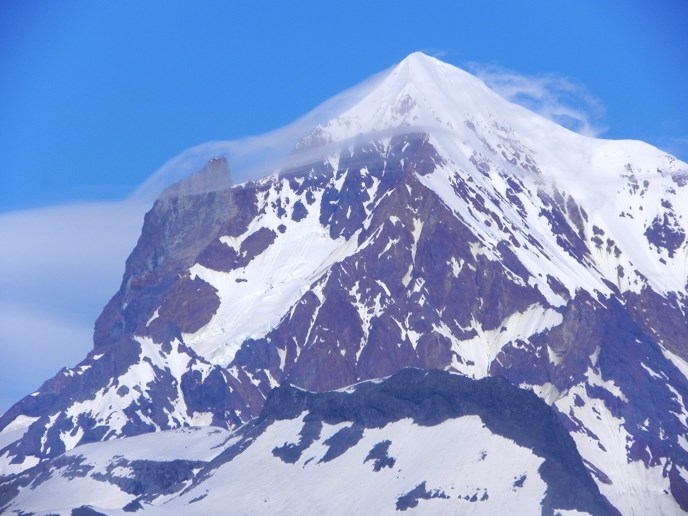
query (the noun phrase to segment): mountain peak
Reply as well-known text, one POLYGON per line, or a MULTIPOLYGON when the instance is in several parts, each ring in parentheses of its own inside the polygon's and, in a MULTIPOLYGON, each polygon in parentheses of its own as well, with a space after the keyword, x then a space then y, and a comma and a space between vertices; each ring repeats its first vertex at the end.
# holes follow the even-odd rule
POLYGON ((475 77, 461 69, 419 51, 410 54, 391 70, 390 75, 422 87, 442 86, 446 82, 455 82, 458 80, 466 81, 467 87, 471 82, 473 86, 481 87, 482 83, 475 77))
POLYGON ((402 60, 399 64, 394 67, 394 70, 404 71, 408 73, 413 77, 415 75, 420 76, 423 74, 431 74, 437 69, 449 66, 436 58, 430 56, 420 51, 417 51, 410 54, 402 60))
POLYGON ((477 117, 485 119, 492 113, 511 113, 518 108, 500 97, 474 76, 454 66, 420 52, 414 52, 388 71, 362 99, 351 108, 318 128, 317 132, 327 141, 332 142, 347 140, 364 134, 402 130, 413 128, 425 131, 434 130, 455 132, 464 128, 464 121, 477 117))

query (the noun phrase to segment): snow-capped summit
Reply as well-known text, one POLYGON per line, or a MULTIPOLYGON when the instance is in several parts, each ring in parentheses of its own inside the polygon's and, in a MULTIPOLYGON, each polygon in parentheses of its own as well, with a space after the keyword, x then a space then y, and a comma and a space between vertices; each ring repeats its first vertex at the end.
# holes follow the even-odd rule
POLYGON ((418 129, 452 131, 461 130, 465 119, 479 113, 499 112, 505 106, 510 109, 511 105, 496 94, 475 77, 461 70, 417 51, 405 59, 387 73, 371 91, 354 106, 320 128, 331 141, 342 141, 360 135, 414 127, 418 129))
POLYGON ((520 144, 537 158, 551 179, 559 181, 571 188, 582 179, 593 184, 584 184, 583 189, 594 187, 605 181, 618 179, 618 168, 626 165, 629 157, 633 157, 637 166, 645 168, 650 175, 656 174, 658 169, 668 173, 687 170, 686 164, 643 142, 626 140, 622 141, 596 139, 576 133, 501 97, 476 77, 461 69, 420 52, 411 54, 381 77, 356 104, 316 128, 315 133, 325 142, 350 140, 357 137, 379 133, 398 134, 412 129, 429 132, 436 136, 445 135, 471 145, 471 149, 480 148, 517 137, 520 144))
MULTIPOLYGON (((147 215, 140 240, 127 262, 123 283, 96 322, 94 351, 76 368, 62 371, 0 418, 0 470, 8 495, 0 500, 0 510, 24 489, 23 501, 46 479, 45 468, 81 472, 61 455, 85 444, 188 426, 219 426, 231 430, 259 416, 272 390, 284 383, 315 392, 345 389, 364 381, 393 375, 403 368, 440 369, 475 379, 500 376, 519 388, 533 391, 550 406, 550 414, 567 430, 601 494, 623 514, 688 511, 688 284, 688 165, 642 142, 600 140, 578 135, 500 97, 468 73, 417 52, 377 79, 360 99, 311 130, 299 146, 309 149, 308 161, 258 181, 217 188, 216 181, 227 179, 225 160, 216 160, 194 179, 170 189, 183 195, 161 196, 147 215), (190 188, 209 180, 213 188, 190 188)), ((321 439, 304 423, 299 443, 276 445, 286 456, 321 439)), ((201 464, 184 464, 182 478, 202 482, 201 464)), ((357 430, 342 430, 342 442, 360 438, 357 430)), ((322 445, 337 447, 334 428, 322 445)), ((376 401, 353 398, 371 412, 376 401)), ((433 492, 418 488, 413 496, 431 497, 433 492)), ((145 500, 162 504, 158 490, 145 500)), ((232 435, 236 442, 246 443, 241 432, 232 435)))

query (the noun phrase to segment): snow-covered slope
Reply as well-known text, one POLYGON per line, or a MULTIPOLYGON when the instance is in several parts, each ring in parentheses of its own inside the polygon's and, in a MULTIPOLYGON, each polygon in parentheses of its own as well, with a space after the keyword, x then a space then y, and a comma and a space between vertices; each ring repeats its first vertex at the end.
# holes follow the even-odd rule
POLYGON ((606 500, 599 494, 574 445, 551 409, 534 395, 497 379, 474 381, 446 373, 405 370, 384 381, 361 384, 344 392, 315 394, 284 386, 272 392, 260 417, 231 434, 219 429, 169 431, 80 446, 43 466, 43 473, 27 484, 6 510, 61 513, 86 506, 107 513, 134 512, 200 514, 232 513, 237 514, 391 514, 402 512, 421 514, 502 514, 516 512, 522 514, 552 513, 559 510, 599 514, 614 513, 606 500), (512 407, 509 416, 500 413, 506 407, 512 407))
POLYGON ((258 181, 227 187, 227 162, 216 158, 197 174, 168 190, 147 214, 142 236, 128 261, 122 286, 96 323, 94 352, 78 367, 59 374, 0 418, 5 447, 0 452, 0 470, 5 476, 18 473, 81 444, 192 425, 235 428, 259 415, 270 391, 285 381, 311 391, 339 389, 367 379, 385 377, 407 366, 455 371, 473 378, 500 376, 539 395, 556 410, 604 495, 624 513, 669 513, 688 508, 688 324, 686 320, 688 263, 688 165, 642 142, 597 140, 578 135, 502 99, 469 74, 421 54, 411 54, 359 102, 302 138, 299 149, 318 159, 258 181))

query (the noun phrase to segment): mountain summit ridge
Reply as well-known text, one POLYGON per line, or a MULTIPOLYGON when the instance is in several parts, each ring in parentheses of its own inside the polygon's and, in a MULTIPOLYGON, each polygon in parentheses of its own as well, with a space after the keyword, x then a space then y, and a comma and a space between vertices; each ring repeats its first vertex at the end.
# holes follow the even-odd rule
POLYGON ((636 140, 610 140, 581 135, 498 95, 477 77, 462 69, 420 52, 414 52, 388 71, 352 106, 318 126, 317 130, 328 135, 331 141, 343 141, 357 136, 397 130, 408 131, 414 128, 420 131, 465 133, 465 123, 485 123, 508 134, 510 130, 530 139, 523 143, 539 152, 564 143, 568 151, 572 147, 591 147, 590 156, 580 156, 592 163, 605 154, 645 155, 648 160, 657 156, 667 160, 667 164, 661 168, 674 171, 685 170, 688 166, 647 143, 636 140), (504 120, 508 121, 505 127, 499 127, 504 120))
POLYGON ((181 194, 160 197, 145 218, 141 238, 129 258, 121 287, 97 320, 93 352, 75 368, 62 371, 0 418, 0 435, 9 442, 0 450, 0 471, 8 485, 27 486, 66 452, 85 444, 192 426, 236 429, 259 415, 269 394, 284 382, 314 392, 343 389, 359 382, 391 376, 403 368, 441 369, 475 379, 497 375, 542 397, 570 435, 601 492, 621 513, 688 511, 688 366, 688 268, 688 179, 687 165, 645 144, 597 140, 575 134, 503 100, 467 73, 422 54, 413 54, 381 78, 360 101, 310 134, 309 162, 257 181, 217 188, 214 180, 228 177, 226 160, 214 160, 206 170, 212 187, 190 181, 169 190, 181 194))

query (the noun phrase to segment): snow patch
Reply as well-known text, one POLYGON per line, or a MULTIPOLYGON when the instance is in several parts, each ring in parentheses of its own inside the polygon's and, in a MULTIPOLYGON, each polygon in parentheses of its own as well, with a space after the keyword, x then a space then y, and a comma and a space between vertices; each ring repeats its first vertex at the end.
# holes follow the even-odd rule
POLYGON ((560 313, 552 309, 548 309, 539 304, 533 304, 523 312, 510 315, 495 330, 485 330, 474 320, 470 328, 477 332, 477 337, 460 341, 455 338, 452 347, 454 355, 451 368, 473 378, 481 378, 488 375, 490 366, 504 346, 519 340, 528 340, 531 336, 562 324, 563 318, 560 313))
MULTIPOLYGON (((245 339, 261 337, 277 324, 282 317, 308 289, 312 283, 328 271, 331 266, 356 251, 357 235, 353 235, 348 241, 343 238, 332 240, 327 231, 319 223, 317 210, 310 210, 306 218, 299 222, 299 231, 288 231, 279 235, 271 246, 255 258, 245 267, 229 272, 214 271, 196 263, 191 269, 192 277, 199 277, 216 288, 222 304, 209 323, 194 334, 183 334, 184 342, 212 363, 227 366, 245 339)), ((256 220, 254 224, 272 228, 286 222, 269 211, 265 216, 256 220)))

